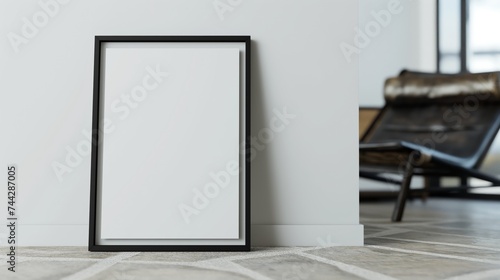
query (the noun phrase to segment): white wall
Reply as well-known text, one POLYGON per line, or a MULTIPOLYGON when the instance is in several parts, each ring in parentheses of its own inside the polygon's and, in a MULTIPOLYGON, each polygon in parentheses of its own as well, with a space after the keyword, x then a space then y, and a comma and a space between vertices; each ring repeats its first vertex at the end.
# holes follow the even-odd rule
MULTIPOLYGON (((56 161, 64 165, 70 149, 74 149, 90 135, 94 35, 169 35, 173 34, 200 35, 234 34, 251 35, 254 41, 252 48, 252 132, 257 137, 262 129, 268 127, 276 112, 286 110, 295 116, 283 131, 275 133, 273 140, 263 146, 252 163, 252 203, 253 245, 323 245, 326 241, 346 245, 363 244, 362 226, 358 222, 357 86, 357 58, 348 63, 339 48, 341 42, 352 42, 357 21, 357 2, 350 0, 336 1, 322 0, 294 1, 232 0, 233 6, 219 18, 212 0, 185 1, 181 0, 159 1, 152 0, 72 1, 53 10, 52 17, 36 32, 31 29, 16 52, 8 37, 13 32, 21 36, 25 17, 31 21, 34 16, 43 21, 43 11, 36 0, 28 1, 1 1, 0 6, 0 69, 0 83, 2 87, 1 122, 4 133, 0 141, 2 147, 1 167, 14 162, 19 168, 18 213, 21 225, 18 234, 21 245, 87 245, 90 157, 86 155, 58 180, 52 166, 56 161)), ((1 227, 3 232, 0 245, 5 245, 5 227, 1 227)), ((3 198, 0 209, 6 209, 3 198)))
POLYGON ((360 106, 371 107, 380 107, 384 104, 382 92, 384 80, 388 77, 397 75, 404 68, 423 71, 436 71, 436 0, 359 0, 359 25, 361 30, 365 30, 373 21, 378 22, 372 13, 378 14, 382 11, 389 11, 388 7, 393 3, 399 3, 398 13, 390 13, 391 17, 386 25, 381 27, 379 32, 375 32, 375 36, 369 36, 370 42, 360 51, 359 58, 359 98, 360 106))

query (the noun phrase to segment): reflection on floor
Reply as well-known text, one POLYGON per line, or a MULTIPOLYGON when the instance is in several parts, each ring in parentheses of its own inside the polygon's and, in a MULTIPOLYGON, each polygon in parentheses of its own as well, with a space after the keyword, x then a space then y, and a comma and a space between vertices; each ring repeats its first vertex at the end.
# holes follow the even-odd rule
MULTIPOLYGON (((5 253, 0 255, 0 279, 106 279, 110 280, 169 279, 500 279, 500 202, 441 199, 431 199, 425 204, 417 200, 409 203, 402 223, 391 223, 389 219, 394 202, 362 203, 361 208, 361 221, 365 226, 365 247, 254 248, 251 253, 216 253, 212 252, 188 253, 90 253, 83 247, 26 247, 18 251, 19 261, 16 274, 7 271, 5 253)), ((318 238, 322 246, 334 245, 332 240, 318 238)))

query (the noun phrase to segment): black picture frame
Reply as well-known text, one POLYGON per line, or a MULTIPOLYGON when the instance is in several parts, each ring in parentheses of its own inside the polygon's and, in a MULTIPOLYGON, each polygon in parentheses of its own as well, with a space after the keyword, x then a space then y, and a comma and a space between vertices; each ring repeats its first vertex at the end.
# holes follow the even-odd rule
POLYGON ((90 187, 89 240, 88 251, 250 251, 250 143, 250 97, 251 85, 250 81, 251 67, 251 36, 246 36, 95 36, 94 69, 93 101, 92 128, 91 168, 90 187), (100 141, 102 132, 101 121, 101 82, 101 71, 103 64, 101 52, 105 43, 137 43, 145 43, 240 43, 244 43, 244 52, 242 60, 244 60, 244 76, 240 76, 240 80, 244 79, 244 94, 240 104, 244 101, 244 120, 240 120, 240 130, 243 122, 244 150, 240 155, 245 166, 240 168, 240 174, 244 174, 244 207, 240 204, 240 211, 244 211, 244 221, 239 220, 244 226, 244 245, 165 245, 161 244, 155 245, 130 244, 124 245, 105 245, 99 244, 99 236, 96 236, 98 208, 99 169, 101 164, 99 154, 101 147, 100 141))

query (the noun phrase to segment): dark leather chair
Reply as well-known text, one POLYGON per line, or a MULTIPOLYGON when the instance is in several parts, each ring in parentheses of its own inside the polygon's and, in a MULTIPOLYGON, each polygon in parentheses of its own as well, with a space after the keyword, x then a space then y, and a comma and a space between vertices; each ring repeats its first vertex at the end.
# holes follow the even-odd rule
POLYGON ((423 190, 427 192, 454 192, 467 190, 471 188, 467 183, 467 178, 478 178, 499 186, 500 180, 496 177, 479 171, 478 169, 497 133, 500 126, 500 72, 455 75, 415 72, 404 70, 399 76, 387 79, 384 88, 384 96, 386 104, 362 137, 359 144, 360 162, 360 177, 401 185, 391 221, 401 221, 406 201, 410 194, 422 191, 410 189, 412 176, 421 175, 428 178, 446 176, 462 178, 460 187, 444 188, 435 185, 423 190), (388 173, 403 174, 403 179, 400 181, 384 175, 388 173))

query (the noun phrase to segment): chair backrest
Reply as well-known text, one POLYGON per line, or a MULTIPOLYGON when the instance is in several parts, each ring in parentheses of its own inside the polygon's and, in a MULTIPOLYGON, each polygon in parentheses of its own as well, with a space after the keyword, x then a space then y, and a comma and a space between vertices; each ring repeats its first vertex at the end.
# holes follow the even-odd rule
POLYGON ((387 79, 384 88, 385 106, 361 139, 362 143, 406 142, 413 143, 450 156, 451 160, 464 167, 475 168, 479 166, 495 137, 500 126, 500 72, 472 74, 440 74, 404 71, 397 77, 387 79))

